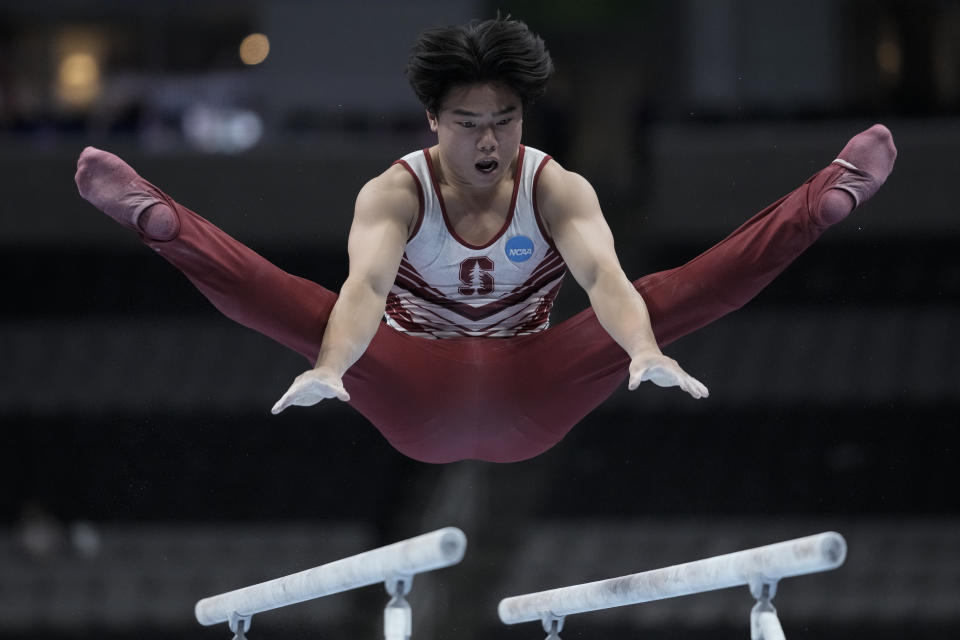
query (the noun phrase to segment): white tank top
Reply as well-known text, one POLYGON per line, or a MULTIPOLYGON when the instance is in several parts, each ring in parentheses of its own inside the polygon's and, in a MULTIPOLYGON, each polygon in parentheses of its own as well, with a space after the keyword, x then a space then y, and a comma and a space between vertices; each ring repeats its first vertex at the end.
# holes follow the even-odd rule
POLYGON ((398 160, 414 177, 420 193, 421 209, 413 233, 406 246, 396 280, 387 299, 386 323, 397 330, 425 337, 444 338, 470 336, 485 337, 509 337, 542 331, 549 326, 549 314, 565 273, 564 262, 545 230, 536 207, 535 190, 540 171, 550 159, 544 152, 520 145, 513 195, 505 224, 492 240, 482 246, 472 245, 458 237, 449 221, 428 149, 411 153, 398 160))

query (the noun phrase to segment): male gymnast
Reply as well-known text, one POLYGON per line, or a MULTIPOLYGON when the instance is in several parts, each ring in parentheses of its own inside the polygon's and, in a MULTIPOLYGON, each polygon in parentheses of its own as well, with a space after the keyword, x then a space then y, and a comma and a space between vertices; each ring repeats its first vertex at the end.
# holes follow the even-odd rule
POLYGON ((725 239, 685 265, 630 282, 622 270, 597 197, 589 182, 542 152, 521 144, 523 116, 543 93, 554 66, 542 40, 518 20, 498 19, 427 30, 419 37, 408 60, 407 75, 438 141, 432 147, 408 154, 366 184, 358 194, 348 242, 349 274, 338 294, 283 271, 150 184, 117 156, 89 147, 79 157, 76 180, 81 196, 123 225, 138 232, 143 242, 178 268, 224 314, 305 356, 313 366, 297 378, 272 409, 275 414, 292 405, 312 405, 330 397, 351 403, 400 453, 437 464, 467 459, 509 462, 531 458, 553 447, 583 417, 606 399, 627 378, 631 390, 647 379, 663 387, 677 386, 695 398, 707 397, 707 389, 659 348, 747 303, 827 229, 874 195, 892 170, 896 152, 890 131, 878 124, 851 138, 836 159, 792 192, 758 213, 725 239), (548 316, 566 269, 587 292, 591 308, 552 327, 548 316))

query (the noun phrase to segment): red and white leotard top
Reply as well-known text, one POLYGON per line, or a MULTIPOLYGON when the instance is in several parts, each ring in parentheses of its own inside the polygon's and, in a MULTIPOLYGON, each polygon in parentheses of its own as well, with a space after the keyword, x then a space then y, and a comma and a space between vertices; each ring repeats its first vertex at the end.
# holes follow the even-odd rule
POLYGON ((458 237, 448 218, 429 152, 424 150, 409 154, 397 161, 409 171, 417 183, 421 198, 421 210, 413 233, 407 243, 395 282, 386 301, 386 323, 397 330, 424 337, 445 338, 469 336, 484 337, 509 337, 542 331, 549 326, 549 314, 565 273, 564 262, 546 232, 536 209, 535 190, 540 171, 551 158, 539 150, 520 145, 517 161, 514 190, 505 224, 489 242, 481 246, 473 245, 458 237))

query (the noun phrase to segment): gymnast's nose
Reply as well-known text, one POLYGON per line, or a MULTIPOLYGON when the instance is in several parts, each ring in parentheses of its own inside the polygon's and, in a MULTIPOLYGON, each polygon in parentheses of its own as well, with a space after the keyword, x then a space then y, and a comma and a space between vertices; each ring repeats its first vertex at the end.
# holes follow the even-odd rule
POLYGON ((484 129, 484 130, 479 139, 477 146, 479 150, 488 153, 495 151, 497 147, 497 140, 492 127, 484 129))

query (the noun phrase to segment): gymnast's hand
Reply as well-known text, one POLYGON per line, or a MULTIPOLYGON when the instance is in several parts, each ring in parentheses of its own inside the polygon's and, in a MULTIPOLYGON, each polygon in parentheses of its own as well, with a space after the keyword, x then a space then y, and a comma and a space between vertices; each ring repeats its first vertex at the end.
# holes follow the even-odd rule
POLYGON ((636 389, 641 382, 648 380, 661 387, 668 387, 677 386, 695 398, 703 398, 709 395, 708 389, 700 382, 685 372, 675 360, 657 352, 646 352, 633 358, 630 364, 629 371, 630 375, 628 386, 630 390, 636 389))
POLYGON ((290 405, 310 406, 328 398, 337 398, 343 401, 349 401, 350 397, 343 385, 341 378, 324 369, 311 369, 297 376, 288 390, 273 407, 271 413, 278 414, 290 405))

